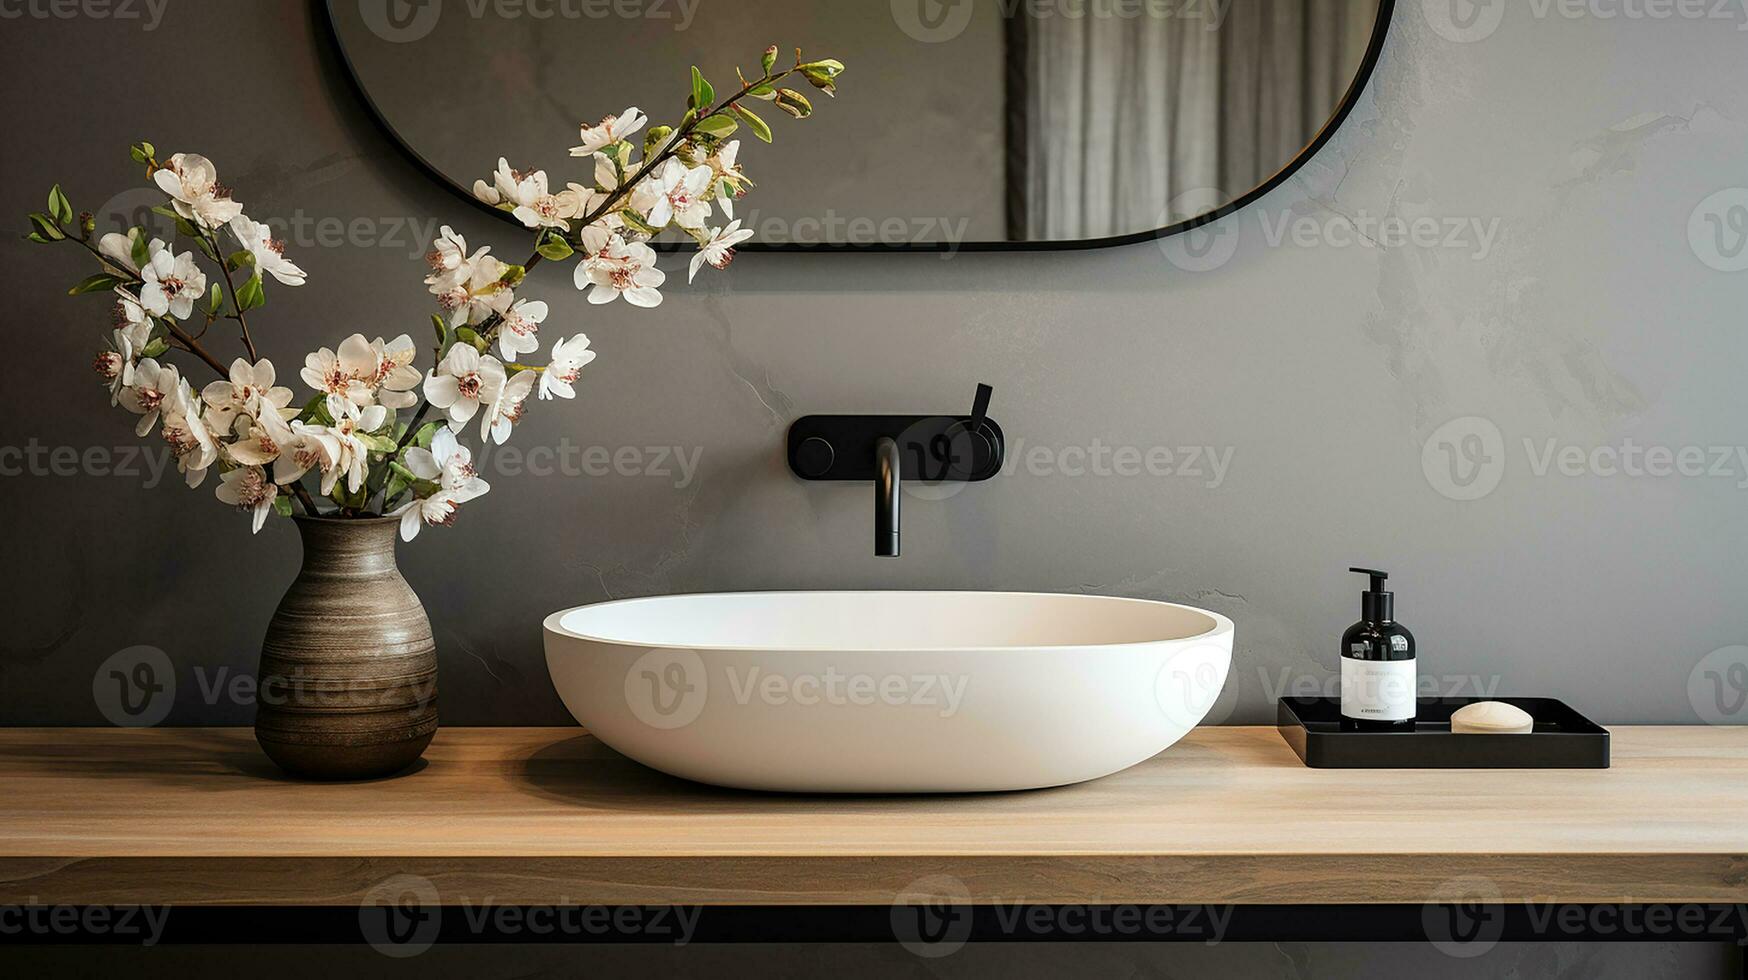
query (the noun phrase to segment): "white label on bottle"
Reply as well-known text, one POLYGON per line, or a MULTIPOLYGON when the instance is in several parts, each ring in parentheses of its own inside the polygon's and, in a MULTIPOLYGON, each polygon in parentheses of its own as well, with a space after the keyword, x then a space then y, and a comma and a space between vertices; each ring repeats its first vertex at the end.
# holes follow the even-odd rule
POLYGON ((1416 715, 1416 660, 1382 661, 1362 661, 1343 656, 1341 660, 1341 713, 1345 716, 1363 720, 1398 721, 1413 719, 1416 715))

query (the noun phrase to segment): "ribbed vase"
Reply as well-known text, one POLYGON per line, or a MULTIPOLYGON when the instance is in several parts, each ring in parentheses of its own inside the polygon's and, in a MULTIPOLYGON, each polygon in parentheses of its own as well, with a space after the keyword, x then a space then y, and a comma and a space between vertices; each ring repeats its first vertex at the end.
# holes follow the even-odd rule
POLYGON ((295 776, 323 780, 375 778, 400 773, 419 759, 437 729, 436 685, 437 665, 432 630, 420 600, 398 571, 395 554, 397 518, 347 520, 296 516, 303 543, 303 567, 274 613, 263 643, 255 731, 258 743, 276 765, 295 776))

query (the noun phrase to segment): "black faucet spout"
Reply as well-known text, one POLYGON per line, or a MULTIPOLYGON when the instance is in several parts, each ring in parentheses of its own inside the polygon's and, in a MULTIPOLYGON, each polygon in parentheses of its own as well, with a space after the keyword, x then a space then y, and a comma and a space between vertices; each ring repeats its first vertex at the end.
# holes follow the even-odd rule
POLYGON ((806 481, 873 483, 875 511, 875 556, 893 558, 900 556, 900 507, 904 478, 926 484, 983 482, 1001 473, 1005 451, 1002 427, 987 415, 993 389, 980 383, 969 416, 933 415, 809 415, 792 422, 786 439, 790 472, 806 481))
POLYGON ((877 441, 875 454, 876 478, 874 483, 875 501, 875 556, 895 558, 900 556, 900 500, 902 492, 901 458, 897 442, 889 437, 882 437, 877 441))

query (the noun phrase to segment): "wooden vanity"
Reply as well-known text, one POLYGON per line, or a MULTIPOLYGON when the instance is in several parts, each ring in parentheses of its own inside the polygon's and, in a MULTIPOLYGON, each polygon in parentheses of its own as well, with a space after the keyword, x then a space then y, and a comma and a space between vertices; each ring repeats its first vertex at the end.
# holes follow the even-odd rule
POLYGON ((1612 769, 1564 771, 1342 771, 1306 769, 1272 728, 1205 728, 1132 770, 1078 786, 1013 794, 941 797, 789 797, 714 789, 666 777, 618 756, 578 729, 444 729, 412 775, 369 783, 311 785, 279 777, 244 729, 0 729, 0 903, 357 906, 385 877, 404 873, 426 878, 450 901, 516 904, 882 906, 930 875, 958 881, 972 903, 1322 905, 1443 901, 1453 880, 1476 876, 1496 886, 1501 900, 1588 903, 1748 903, 1748 727, 1614 728, 1612 769))

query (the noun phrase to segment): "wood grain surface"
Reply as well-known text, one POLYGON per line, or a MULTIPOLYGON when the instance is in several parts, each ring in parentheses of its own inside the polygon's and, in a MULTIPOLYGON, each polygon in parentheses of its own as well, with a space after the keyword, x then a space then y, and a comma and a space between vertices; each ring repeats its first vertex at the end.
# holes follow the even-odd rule
POLYGON ((934 797, 797 797, 715 789, 666 777, 619 756, 579 729, 444 729, 418 771, 395 780, 315 785, 286 779, 259 753, 247 729, 0 729, 0 903, 355 904, 388 875, 407 873, 429 877, 447 903, 885 904, 923 878, 947 875, 976 902, 1339 903, 1426 901, 1457 877, 1484 876, 1507 901, 1748 902, 1748 728, 1615 728, 1609 770, 1467 771, 1310 770, 1302 766, 1272 728, 1207 728, 1130 771, 1078 786, 1023 793, 934 797))

